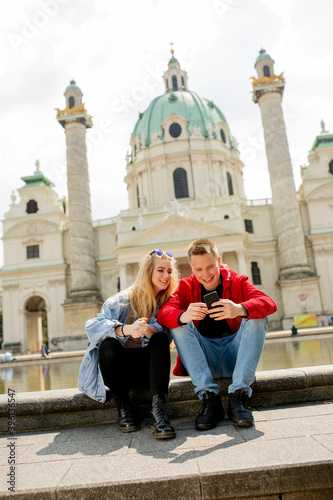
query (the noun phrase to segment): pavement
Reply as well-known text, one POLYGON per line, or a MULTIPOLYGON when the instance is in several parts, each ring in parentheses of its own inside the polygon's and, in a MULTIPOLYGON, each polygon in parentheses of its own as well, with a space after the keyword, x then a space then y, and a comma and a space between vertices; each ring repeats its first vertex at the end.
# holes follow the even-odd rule
POLYGON ((136 433, 121 434, 114 423, 107 423, 54 430, 28 432, 0 437, 0 495, 2 499, 12 497, 31 499, 93 499, 96 495, 100 499, 160 500, 165 499, 180 500, 214 499, 255 500, 327 500, 333 498, 333 400, 301 404, 284 405, 272 408, 254 409, 255 426, 249 429, 235 428, 227 418, 211 431, 199 432, 194 428, 194 417, 171 418, 178 436, 170 441, 157 441, 149 432, 147 419, 143 421, 141 429, 136 433), (13 451, 15 462, 14 469, 10 470, 9 460, 13 451))

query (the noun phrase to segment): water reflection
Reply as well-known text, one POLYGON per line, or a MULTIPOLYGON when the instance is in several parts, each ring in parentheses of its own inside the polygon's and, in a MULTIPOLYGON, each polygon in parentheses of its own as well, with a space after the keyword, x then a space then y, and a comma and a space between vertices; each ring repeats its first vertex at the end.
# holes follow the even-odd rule
MULTIPOLYGON (((7 393, 8 388, 15 389, 16 392, 39 391, 44 390, 70 388, 76 388, 79 370, 82 358, 72 358, 65 360, 53 359, 41 360, 34 363, 22 362, 17 366, 5 365, 0 365, 0 393, 7 393)), ((291 339, 280 339, 270 340, 266 342, 263 353, 258 365, 258 371, 264 371, 288 368, 333 364, 333 336, 328 334, 309 338, 291 339)), ((171 367, 175 364, 177 354, 174 349, 171 353, 172 360, 171 367)))

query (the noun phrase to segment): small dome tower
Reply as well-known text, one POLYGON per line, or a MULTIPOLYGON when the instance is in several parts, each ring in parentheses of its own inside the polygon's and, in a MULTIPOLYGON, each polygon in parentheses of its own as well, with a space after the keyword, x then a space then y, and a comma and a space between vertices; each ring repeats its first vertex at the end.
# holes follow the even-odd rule
POLYGON ((254 66, 257 71, 258 75, 258 78, 265 77, 270 77, 275 74, 274 73, 274 63, 275 61, 266 53, 265 49, 262 48, 259 53, 259 55, 256 60, 256 62, 254 66))
POLYGON ((82 104, 82 98, 83 94, 81 90, 76 84, 75 80, 71 80, 64 93, 64 95, 66 99, 66 108, 71 109, 75 106, 81 106, 82 104))
POLYGON ((188 79, 186 71, 185 71, 180 68, 180 64, 178 60, 174 56, 174 50, 172 47, 171 52, 172 56, 168 63, 168 69, 163 76, 165 85, 165 89, 166 93, 179 90, 187 90, 187 79, 188 79))

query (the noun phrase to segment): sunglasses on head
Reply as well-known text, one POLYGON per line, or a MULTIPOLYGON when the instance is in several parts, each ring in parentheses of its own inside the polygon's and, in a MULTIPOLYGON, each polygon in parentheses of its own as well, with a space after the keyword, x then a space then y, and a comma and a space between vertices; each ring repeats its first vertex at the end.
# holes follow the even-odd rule
POLYGON ((151 255, 155 253, 159 256, 162 256, 164 254, 171 258, 173 257, 173 254, 171 252, 165 251, 159 249, 155 249, 149 254, 151 255))

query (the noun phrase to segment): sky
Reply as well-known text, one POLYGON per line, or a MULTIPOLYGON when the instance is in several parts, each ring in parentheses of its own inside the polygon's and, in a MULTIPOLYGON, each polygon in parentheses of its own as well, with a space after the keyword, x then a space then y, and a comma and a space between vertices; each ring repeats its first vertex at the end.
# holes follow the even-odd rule
POLYGON ((182 69, 187 71, 189 89, 214 102, 222 111, 234 137, 238 140, 243 169, 246 196, 250 199, 269 198, 271 194, 259 106, 252 101, 250 77, 257 75, 253 65, 262 47, 275 61, 275 74, 285 73, 286 85, 283 100, 283 107, 296 188, 300 185, 300 165, 306 164, 309 151, 321 129, 320 122, 324 120, 326 129, 333 133, 333 32, 332 28, 333 4, 330 0, 198 0, 71 0, 16 0, 0 3, 0 113, 0 212, 2 220, 11 205, 11 193, 24 185, 21 177, 33 174, 37 158, 42 172, 55 184, 55 191, 61 197, 67 194, 65 132, 56 119, 56 108, 65 109, 64 91, 72 78, 81 89, 86 109, 93 117, 94 127, 87 131, 88 157, 93 221, 112 217, 128 207, 127 192, 124 180, 126 169, 125 159, 131 135, 138 117, 155 97, 164 93, 163 75, 170 57, 170 42, 182 69))

